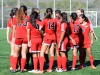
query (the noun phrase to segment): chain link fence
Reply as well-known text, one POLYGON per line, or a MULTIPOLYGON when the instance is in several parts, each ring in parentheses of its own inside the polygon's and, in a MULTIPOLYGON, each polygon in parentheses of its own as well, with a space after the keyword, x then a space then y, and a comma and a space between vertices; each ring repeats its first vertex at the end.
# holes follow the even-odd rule
POLYGON ((71 11, 75 11, 80 8, 82 8, 87 11, 97 11, 97 17, 98 15, 97 20, 97 25, 100 26, 100 16, 99 18, 100 14, 100 0, 0 0, 0 9, 1 7, 0 12, 0 28, 6 28, 7 21, 10 17, 10 13, 12 8, 15 7, 20 7, 22 5, 26 5, 28 8, 28 14, 29 16, 32 8, 32 7, 36 7, 40 9, 41 15, 41 20, 44 16, 44 13, 46 9, 46 8, 50 7, 54 10, 59 9, 62 11, 70 11, 71 14, 71 11))

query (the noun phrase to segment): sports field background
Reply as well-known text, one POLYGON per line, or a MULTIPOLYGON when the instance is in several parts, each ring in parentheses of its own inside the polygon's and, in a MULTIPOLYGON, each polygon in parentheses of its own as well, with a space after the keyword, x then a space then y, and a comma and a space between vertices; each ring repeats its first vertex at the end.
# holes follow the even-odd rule
MULTIPOLYGON (((86 67, 83 69, 78 69, 74 71, 69 70, 71 69, 71 66, 68 66, 68 71, 67 72, 59 73, 58 73, 54 71, 52 73, 48 73, 46 72, 42 75, 48 75, 46 74, 51 75, 100 75, 100 28, 98 27, 99 28, 94 28, 94 30, 98 38, 98 41, 94 41, 94 45, 92 47, 92 51, 95 61, 94 59, 95 65, 97 68, 96 70, 92 70, 90 67, 90 65, 89 60, 87 55, 86 62, 87 67, 86 67)), ((6 38, 6 29, 0 29, 0 75, 33 75, 33 73, 27 73, 29 72, 23 73, 18 72, 16 73, 10 73, 9 70, 9 59, 10 49, 10 45, 7 43, 6 38)), ((71 64, 72 58, 72 52, 70 49, 69 56, 69 62, 67 63, 71 64)), ((79 61, 77 64, 77 68, 79 65, 79 61)), ((56 65, 55 63, 54 65, 56 65)))

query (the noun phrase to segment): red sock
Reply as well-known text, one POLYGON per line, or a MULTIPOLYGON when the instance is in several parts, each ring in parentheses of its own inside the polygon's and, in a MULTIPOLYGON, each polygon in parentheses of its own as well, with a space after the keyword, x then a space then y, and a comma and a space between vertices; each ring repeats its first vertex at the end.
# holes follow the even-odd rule
POLYGON ((73 59, 72 68, 75 68, 77 60, 77 56, 73 56, 73 59))
POLYGON ((59 56, 57 57, 57 61, 58 69, 62 68, 61 67, 61 57, 59 56))
POLYGON ((13 57, 14 56, 10 55, 10 67, 14 66, 13 65, 13 57))
POLYGON ((25 70, 24 69, 26 62, 26 58, 21 58, 21 70, 25 70))
POLYGON ((63 70, 66 70, 66 66, 67 60, 66 55, 65 57, 61 57, 61 62, 63 70))
POLYGON ((47 64, 48 62, 49 64, 49 59, 48 54, 44 54, 44 56, 47 64))
POLYGON ((33 60, 34 67, 34 70, 37 70, 38 64, 38 57, 33 57, 34 62, 33 60))
POLYGON ((40 71, 43 71, 44 65, 44 57, 40 57, 39 59, 40 67, 40 71))
POLYGON ((93 56, 89 56, 91 66, 95 65, 94 64, 94 61, 93 56))
POLYGON ((51 56, 50 59, 49 66, 49 70, 53 70, 52 69, 54 61, 54 56, 51 56))
POLYGON ((16 71, 16 66, 18 61, 18 57, 13 57, 13 67, 12 65, 14 71, 15 69, 16 71))

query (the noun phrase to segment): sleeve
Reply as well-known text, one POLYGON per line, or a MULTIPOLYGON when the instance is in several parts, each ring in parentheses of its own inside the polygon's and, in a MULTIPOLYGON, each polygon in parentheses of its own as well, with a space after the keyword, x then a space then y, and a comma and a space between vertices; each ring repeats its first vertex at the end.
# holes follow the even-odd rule
POLYGON ((90 32, 94 31, 93 30, 93 28, 91 24, 90 26, 90 32))
POLYGON ((13 25, 17 26, 17 21, 16 17, 14 17, 12 22, 12 26, 13 25))
POLYGON ((26 28, 27 29, 31 29, 31 25, 29 21, 28 24, 26 28))
POLYGON ((66 32, 67 26, 67 24, 66 23, 62 23, 61 26, 61 31, 62 31, 66 32))
POLYGON ((12 23, 10 19, 7 21, 7 27, 11 28, 11 23, 12 23))
POLYGON ((44 26, 45 24, 45 20, 42 21, 40 26, 44 26))
POLYGON ((90 19, 87 20, 90 22, 88 22, 90 25, 91 30, 93 31, 93 27, 92 23, 90 19))

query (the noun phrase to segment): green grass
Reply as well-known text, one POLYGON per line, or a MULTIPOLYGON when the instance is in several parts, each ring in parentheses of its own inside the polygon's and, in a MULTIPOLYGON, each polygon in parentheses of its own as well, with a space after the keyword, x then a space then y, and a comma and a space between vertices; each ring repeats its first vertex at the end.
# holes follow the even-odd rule
MULTIPOLYGON (((100 44, 99 39, 100 41, 100 35, 99 37, 100 33, 100 28, 95 28, 94 30, 99 40, 94 42, 94 45, 92 47, 92 52, 95 60, 95 64, 97 68, 96 70, 92 70, 89 65, 90 65, 89 62, 88 56, 87 55, 86 64, 88 66, 83 69, 81 69, 73 71, 70 70, 71 66, 68 66, 68 71, 63 73, 58 73, 54 71, 52 73, 48 73, 46 72, 42 75, 48 75, 46 74, 51 75, 100 75, 100 44)), ((6 29, 0 29, 0 75, 34 75, 27 72, 25 73, 19 73, 21 72, 14 73, 14 74, 9 72, 9 59, 10 49, 10 45, 7 43, 6 38, 6 29)), ((72 52, 70 49, 69 56, 69 61, 72 61, 72 52)), ((79 61, 77 64, 78 67, 79 63, 79 61)), ((70 62, 69 62, 70 64, 72 63, 70 62)))

